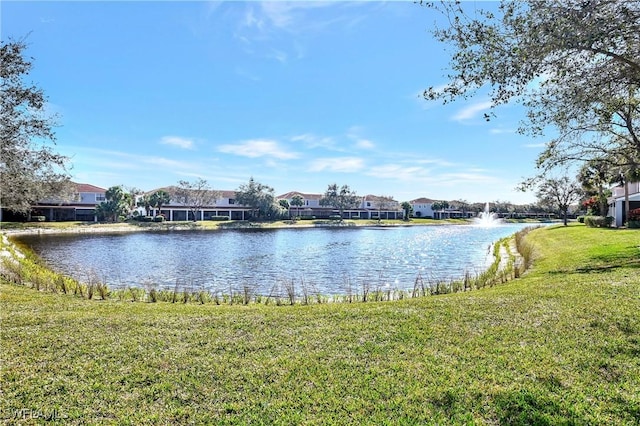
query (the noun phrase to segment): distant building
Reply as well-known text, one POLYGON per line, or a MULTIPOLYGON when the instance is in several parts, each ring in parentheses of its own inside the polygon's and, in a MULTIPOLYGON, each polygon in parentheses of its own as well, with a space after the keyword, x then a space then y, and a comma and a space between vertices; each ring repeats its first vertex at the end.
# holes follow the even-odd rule
POLYGON ((46 221, 97 221, 95 209, 98 204, 105 200, 106 189, 98 187, 93 185, 81 183, 73 183, 75 186, 75 192, 69 200, 59 199, 54 198, 42 200, 33 206, 32 216, 44 216, 46 221))
MULTIPOLYGON (((236 203, 236 191, 226 190, 217 191, 218 197, 213 204, 204 206, 197 212, 197 220, 209 220, 217 216, 225 216, 232 220, 245 220, 249 218, 250 208, 236 203)), ((153 216, 161 214, 169 221, 181 221, 194 220, 189 207, 171 198, 170 202, 162 206, 160 212, 155 208, 150 209, 153 216)), ((176 191, 176 187, 162 187, 146 193, 144 195, 150 195, 160 190, 164 191, 171 195, 176 191)), ((144 215, 145 213, 143 208, 139 208, 139 213, 144 215)))
MULTIPOLYGON (((390 198, 372 195, 367 195, 363 197, 358 197, 357 205, 350 209, 346 209, 343 213, 343 219, 403 219, 403 212, 399 202, 390 198)), ((275 197, 278 200, 286 200, 290 206, 290 211, 293 216, 323 218, 328 218, 339 214, 338 210, 331 206, 324 206, 319 203, 324 194, 314 194, 292 191, 275 197), (291 204, 293 200, 296 196, 302 199, 303 206, 295 206, 291 204)))
POLYGON ((412 207, 413 211, 413 216, 415 217, 430 218, 434 218, 435 216, 432 206, 435 201, 431 199, 423 197, 409 201, 409 203, 412 207))

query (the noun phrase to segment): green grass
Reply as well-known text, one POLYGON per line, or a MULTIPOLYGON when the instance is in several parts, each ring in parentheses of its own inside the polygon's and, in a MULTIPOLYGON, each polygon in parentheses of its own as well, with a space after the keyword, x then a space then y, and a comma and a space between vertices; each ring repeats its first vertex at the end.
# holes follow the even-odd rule
POLYGON ((30 414, 56 415, 65 424, 533 424, 640 424, 640 232, 571 226, 535 230, 527 238, 535 246, 535 266, 520 279, 489 289, 393 302, 280 306, 239 306, 103 301, 39 292, 20 286, 1 284, 1 371, 0 418, 7 423, 18 423, 14 416, 19 409, 28 423, 30 414))
POLYGON ((152 230, 163 230, 182 229, 205 230, 249 228, 271 228, 294 227, 304 227, 330 224, 346 226, 361 226, 394 225, 398 226, 423 225, 468 224, 469 220, 461 219, 448 219, 440 220, 417 218, 413 218, 409 221, 399 220, 382 220, 370 219, 345 220, 340 223, 328 220, 302 220, 294 221, 286 220, 251 222, 247 221, 215 221, 207 220, 195 222, 191 221, 155 222, 144 222, 130 221, 114 223, 102 223, 70 221, 66 222, 0 222, 0 230, 15 231, 34 230, 43 229, 53 231, 76 231, 81 232, 93 229, 104 231, 125 229, 129 227, 133 230, 139 229, 152 230))

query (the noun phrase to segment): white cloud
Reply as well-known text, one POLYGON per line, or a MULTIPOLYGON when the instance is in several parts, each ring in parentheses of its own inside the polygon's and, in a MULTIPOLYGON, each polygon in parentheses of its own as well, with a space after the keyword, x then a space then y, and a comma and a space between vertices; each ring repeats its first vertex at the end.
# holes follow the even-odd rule
POLYGON ((358 148, 365 149, 373 149, 375 146, 375 144, 369 140, 365 139, 360 139, 356 141, 356 145, 358 148))
POLYGON ((261 80, 260 76, 252 72, 240 67, 237 67, 235 71, 237 75, 252 81, 256 82, 261 80))
POLYGON ((309 170, 314 172, 327 171, 349 173, 357 172, 363 169, 365 165, 363 158, 351 157, 337 157, 335 158, 322 158, 314 160, 310 165, 309 170))
POLYGON ((481 112, 489 109, 492 105, 491 101, 485 101, 472 104, 462 109, 455 114, 452 119, 459 122, 469 120, 477 117, 477 115, 481 112))
POLYGON ((446 160, 438 159, 419 159, 414 161, 416 162, 414 163, 421 164, 425 164, 438 166, 443 167, 452 167, 457 166, 457 164, 446 160))
POLYGON ((193 167, 190 163, 182 162, 169 159, 161 157, 140 157, 142 162, 171 170, 177 170, 181 169, 188 170, 193 167))
POLYGON ((174 146, 185 149, 194 149, 194 144, 193 140, 177 136, 163 136, 160 141, 161 144, 174 146))
POLYGON ((347 130, 346 135, 349 139, 353 140, 356 148, 363 149, 372 149, 376 146, 372 141, 365 138, 361 136, 364 130, 362 126, 353 125, 347 130))
POLYGON ((467 185, 472 187, 484 184, 487 184, 499 182, 501 180, 494 176, 481 173, 458 172, 456 173, 445 173, 439 176, 439 184, 444 186, 467 185))
POLYGON ((234 35, 237 39, 242 41, 244 50, 249 54, 277 60, 282 63, 286 63, 293 58, 300 59, 306 55, 307 47, 305 40, 311 35, 325 32, 331 29, 342 30, 350 30, 366 17, 356 6, 348 7, 349 3, 330 1, 271 1, 267 2, 246 2, 246 7, 234 35), (322 9, 340 9, 340 12, 329 14, 322 13, 322 9))
POLYGON ((316 148, 323 148, 329 150, 340 150, 335 146, 335 142, 333 138, 329 137, 323 137, 308 133, 294 136, 290 139, 293 142, 302 142, 306 147, 311 149, 316 148))
POLYGON ((428 178, 429 170, 419 166, 409 166, 398 164, 386 164, 373 167, 366 173, 369 176, 384 179, 393 179, 402 181, 413 182, 417 180, 428 178))
POLYGON ((226 144, 218 147, 219 152, 252 158, 265 157, 270 157, 285 160, 299 158, 299 154, 294 152, 289 152, 280 147, 276 141, 268 140, 251 140, 238 144, 226 144))
POLYGON ((281 63, 286 63, 288 60, 289 55, 285 52, 281 50, 273 48, 272 47, 266 55, 269 58, 274 59, 281 63))

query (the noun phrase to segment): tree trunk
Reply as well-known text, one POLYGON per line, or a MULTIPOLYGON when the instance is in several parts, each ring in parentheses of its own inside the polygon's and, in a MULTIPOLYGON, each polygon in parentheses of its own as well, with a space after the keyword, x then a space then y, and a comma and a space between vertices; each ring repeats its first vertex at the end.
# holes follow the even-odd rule
POLYGON ((608 203, 606 202, 606 198, 602 189, 602 187, 599 188, 598 198, 598 202, 600 213, 601 216, 605 217, 607 216, 608 208, 608 203))
POLYGON ((629 214, 630 214, 629 197, 629 192, 628 179, 625 179, 624 189, 625 191, 624 212, 625 214, 623 224, 628 222, 629 214))

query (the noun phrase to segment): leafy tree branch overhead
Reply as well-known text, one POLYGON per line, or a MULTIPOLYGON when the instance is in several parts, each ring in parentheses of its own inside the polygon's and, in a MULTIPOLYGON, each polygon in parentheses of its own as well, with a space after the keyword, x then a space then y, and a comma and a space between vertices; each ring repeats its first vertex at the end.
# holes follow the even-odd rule
POLYGON ((51 197, 72 199, 74 193, 66 170, 67 158, 54 152, 56 116, 49 115, 46 110, 47 100, 43 90, 26 80, 33 66, 32 59, 26 56, 27 45, 24 40, 0 41, 0 202, 2 207, 14 212, 29 214, 32 205, 35 201, 51 197))
POLYGON ((432 33, 437 39, 453 48, 446 86, 425 89, 424 98, 446 103, 475 95, 479 89, 488 89, 493 107, 515 101, 524 105, 528 113, 521 122, 520 133, 538 137, 550 130, 557 135, 549 141, 536 162, 541 174, 534 181, 538 181, 555 166, 595 160, 634 170, 640 167, 640 38, 640 1, 590 0, 578 2, 571 0, 540 0, 510 1, 502 0, 497 10, 489 10, 490 4, 463 2, 420 3, 445 17, 446 26, 437 28, 432 33))

